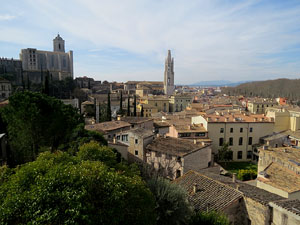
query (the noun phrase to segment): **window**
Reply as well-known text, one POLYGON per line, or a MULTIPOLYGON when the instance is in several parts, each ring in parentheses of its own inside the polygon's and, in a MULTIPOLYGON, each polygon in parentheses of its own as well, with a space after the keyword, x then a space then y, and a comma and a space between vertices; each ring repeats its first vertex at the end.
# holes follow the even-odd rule
POLYGON ((118 135, 117 138, 117 140, 120 140, 120 135, 118 135))
POLYGON ((190 137, 191 135, 191 133, 179 133, 179 137, 190 137))
POLYGON ((230 137, 229 140, 229 145, 232 146, 233 144, 233 137, 230 137))
POLYGON ((138 150, 135 150, 135 154, 137 157, 138 153, 138 150))
POLYGON ((138 139, 135 139, 135 144, 138 144, 138 139))
POLYGON ((248 144, 248 145, 252 145, 252 137, 249 137, 248 144))
POLYGON ((233 133, 233 128, 230 128, 230 133, 233 133))
POLYGON ((178 170, 176 172, 176 178, 180 177, 181 176, 181 172, 182 171, 178 170))
POLYGON ((240 128, 240 133, 244 132, 243 131, 243 128, 240 128))
POLYGON ((239 145, 243 145, 243 137, 240 137, 239 140, 239 145))
POLYGON ((219 146, 222 146, 224 141, 224 139, 223 138, 219 138, 219 146))
POLYGON ((224 133, 224 128, 220 128, 220 133, 224 133))
POLYGON ((198 137, 204 137, 205 135, 205 133, 203 132, 199 132, 201 133, 195 133, 195 136, 198 137))
POLYGON ((253 132, 253 128, 251 126, 250 128, 250 132, 253 132))
POLYGON ((238 159, 242 159, 243 152, 242 151, 238 151, 237 156, 238 159))
POLYGON ((122 135, 121 139, 122 137, 122 141, 128 141, 128 135, 122 135))
POLYGON ((181 157, 177 157, 176 161, 177 159, 177 162, 179 162, 181 161, 181 157))
POLYGON ((252 151, 247 151, 247 159, 251 159, 252 157, 252 151))

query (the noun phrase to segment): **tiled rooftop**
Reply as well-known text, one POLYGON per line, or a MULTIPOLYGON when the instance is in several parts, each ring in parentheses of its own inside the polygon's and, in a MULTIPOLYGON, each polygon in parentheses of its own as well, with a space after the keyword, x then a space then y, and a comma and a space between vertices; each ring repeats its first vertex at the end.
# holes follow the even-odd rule
POLYGON ((169 137, 158 137, 150 144, 146 147, 147 150, 152 151, 160 152, 172 155, 181 156, 183 156, 192 152, 200 149, 206 147, 203 145, 199 144, 195 144, 192 142, 187 140, 169 137))
POLYGON ((262 182, 272 186, 276 188, 280 189, 289 193, 294 193, 292 192, 300 191, 300 176, 295 173, 292 171, 276 163, 271 163, 264 171, 267 175, 267 177, 258 177, 257 179, 262 182))
POLYGON ((204 211, 208 210, 221 211, 225 209, 233 203, 241 198, 243 194, 239 191, 229 186, 194 171, 189 171, 184 175, 172 182, 180 185, 188 192, 189 200, 196 210, 204 211), (198 189, 195 194, 193 190, 196 183, 198 189))
POLYGON ((295 214, 299 216, 300 216, 300 200, 296 199, 292 200, 285 199, 287 200, 282 200, 273 202, 273 204, 274 204, 295 214))
POLYGON ((271 120, 273 119, 267 117, 262 114, 249 115, 243 114, 239 114, 235 113, 237 114, 223 115, 219 115, 213 114, 202 116, 209 122, 239 122, 237 123, 246 122, 275 122, 271 120))
POLYGON ((86 124, 85 129, 90 130, 106 132, 106 131, 110 131, 126 127, 130 127, 131 126, 130 123, 128 123, 124 121, 107 121, 109 122, 105 122, 91 125, 87 125, 86 124))

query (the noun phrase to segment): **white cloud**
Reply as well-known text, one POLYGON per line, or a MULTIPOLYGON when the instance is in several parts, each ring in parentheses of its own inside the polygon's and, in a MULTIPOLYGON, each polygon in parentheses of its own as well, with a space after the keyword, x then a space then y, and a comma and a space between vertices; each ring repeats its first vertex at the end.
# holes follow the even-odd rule
POLYGON ((0 13, 0 21, 5 21, 12 20, 16 18, 16 16, 7 14, 3 14, 2 16, 0 13))

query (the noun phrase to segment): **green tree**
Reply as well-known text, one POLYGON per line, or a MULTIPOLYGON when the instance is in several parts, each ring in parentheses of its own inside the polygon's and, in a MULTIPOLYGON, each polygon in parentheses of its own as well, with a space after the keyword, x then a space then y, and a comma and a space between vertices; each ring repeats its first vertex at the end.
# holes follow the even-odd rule
POLYGON ((108 167, 101 161, 80 160, 78 157, 72 156, 66 153, 58 152, 54 153, 44 152, 35 161, 14 169, 14 174, 10 175, 11 172, 5 169, 0 170, 0 179, 4 180, 0 185, 0 224, 7 224, 102 224, 104 225, 109 224, 116 225, 120 224, 131 225, 151 225, 155 223, 154 202, 153 196, 142 180, 139 176, 124 176, 121 171, 115 171, 108 167))
POLYGON ((189 223, 189 225, 230 225, 230 223, 227 217, 224 215, 223 214, 212 211, 208 212, 198 212, 193 215, 189 223))
POLYGON ((141 109, 141 117, 144 117, 144 109, 142 104, 141 109))
POLYGON ((39 148, 44 146, 49 148, 53 151, 61 144, 68 140, 73 130, 82 120, 76 109, 69 105, 65 105, 60 101, 56 99, 40 93, 35 93, 26 91, 15 94, 9 98, 9 104, 3 108, 2 113, 3 118, 7 125, 8 135, 11 147, 12 147, 12 157, 16 164, 20 164, 25 162, 34 160, 37 156, 39 152, 39 148))
POLYGON ((232 150, 229 148, 229 144, 225 142, 219 150, 218 149, 217 160, 218 162, 222 161, 226 161, 225 162, 226 165, 226 162, 232 160, 233 154, 232 150))
POLYGON ((138 116, 137 115, 137 111, 136 108, 137 104, 136 99, 136 95, 134 95, 134 117, 138 116))
POLYGON ((107 121, 111 121, 111 104, 110 93, 109 91, 107 98, 107 121))
POLYGON ((147 182, 148 186, 155 197, 156 202, 157 224, 162 225, 176 225, 185 224, 189 219, 192 214, 192 209, 188 201, 187 193, 180 186, 169 181, 161 177, 157 177, 151 179, 147 182))
POLYGON ((127 116, 130 116, 131 112, 130 111, 130 97, 128 94, 127 105, 127 116))

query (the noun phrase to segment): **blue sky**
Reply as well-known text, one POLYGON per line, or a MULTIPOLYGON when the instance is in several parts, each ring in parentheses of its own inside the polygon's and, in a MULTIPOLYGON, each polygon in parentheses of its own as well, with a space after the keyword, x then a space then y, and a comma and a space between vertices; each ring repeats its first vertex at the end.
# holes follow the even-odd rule
POLYGON ((214 80, 229 80, 233 81, 274 79, 283 77, 292 78, 300 78, 300 1, 284 0, 191 0, 187 1, 179 0, 112 0, 108 1, 96 0, 20 0, 9 1, 0 0, 0 57, 18 58, 20 49, 31 47, 43 50, 52 50, 52 39, 59 33, 66 41, 66 50, 74 50, 74 66, 75 76, 89 76, 99 80, 119 81, 136 80, 163 80, 164 60, 170 48, 175 59, 175 84, 189 84, 201 81, 214 80))

